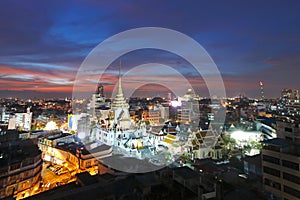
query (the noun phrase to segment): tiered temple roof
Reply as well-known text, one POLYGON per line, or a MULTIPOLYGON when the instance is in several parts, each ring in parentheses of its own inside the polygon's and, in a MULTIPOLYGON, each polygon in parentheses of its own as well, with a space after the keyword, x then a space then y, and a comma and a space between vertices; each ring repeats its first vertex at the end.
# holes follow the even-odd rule
POLYGON ((129 108, 129 104, 127 103, 126 102, 126 101, 123 94, 121 82, 121 76, 119 76, 118 85, 118 91, 116 97, 115 97, 113 102, 112 102, 111 106, 112 110, 114 108, 129 108))

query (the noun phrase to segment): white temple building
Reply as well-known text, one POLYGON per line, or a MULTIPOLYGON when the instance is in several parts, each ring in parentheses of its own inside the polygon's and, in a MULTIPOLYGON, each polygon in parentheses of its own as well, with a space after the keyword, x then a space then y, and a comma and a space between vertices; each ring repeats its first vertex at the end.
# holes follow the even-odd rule
MULTIPOLYGON (((130 118, 129 105, 126 101, 123 94, 121 77, 119 74, 117 93, 111 104, 111 107, 104 116, 103 113, 97 117, 97 122, 92 126, 90 126, 89 135, 89 142, 92 141, 102 144, 113 146, 114 151, 128 157, 133 157, 141 159, 149 159, 158 165, 168 162, 172 162, 180 155, 184 154, 189 155, 192 159, 196 158, 201 159, 211 157, 214 159, 222 159, 222 149, 216 131, 210 130, 203 131, 199 130, 192 131, 189 127, 182 127, 177 123, 173 123, 169 122, 159 128, 155 126, 149 126, 142 120, 138 123, 136 123, 130 118), (100 120, 102 118, 106 121, 100 120)), ((186 126, 190 126, 188 123, 186 126)))

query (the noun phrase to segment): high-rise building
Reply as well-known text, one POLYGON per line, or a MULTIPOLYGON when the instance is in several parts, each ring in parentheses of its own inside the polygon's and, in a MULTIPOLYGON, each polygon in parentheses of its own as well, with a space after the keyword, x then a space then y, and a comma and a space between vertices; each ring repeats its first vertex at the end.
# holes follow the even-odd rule
POLYGON ((41 152, 31 139, 21 140, 8 141, 4 143, 1 143, 0 152, 0 199, 7 197, 12 197, 23 198, 32 194, 34 190, 39 187, 39 182, 41 179, 42 161, 41 156, 41 152))
POLYGON ((30 112, 30 108, 27 108, 27 112, 25 113, 16 113, 12 114, 12 116, 9 120, 9 129, 15 129, 17 128, 22 130, 27 131, 31 130, 32 116, 32 112, 30 112))
POLYGON ((148 119, 151 125, 155 125, 164 124, 167 120, 168 122, 169 116, 169 107, 165 107, 161 105, 154 105, 150 110, 149 108, 148 115, 148 119))
POLYGON ((291 199, 300 199, 300 143, 300 135, 299 124, 292 123, 288 122, 278 122, 278 138, 263 141, 262 156, 262 166, 263 182, 264 188, 268 195, 270 199, 282 200, 291 199))
POLYGON ((287 140, 289 140, 295 143, 296 143, 300 144, 300 123, 296 122, 281 121, 277 121, 276 123, 277 127, 277 137, 287 140))
POLYGON ((6 107, 5 106, 0 109, 1 111, 0 121, 8 123, 9 122, 10 114, 6 112, 6 107))
POLYGON ((299 99, 299 90, 295 89, 283 89, 281 92, 281 98, 283 98, 291 100, 299 99))
POLYGON ((92 95, 92 98, 89 104, 89 108, 90 114, 93 118, 96 117, 101 117, 101 110, 107 110, 106 104, 108 104, 105 101, 104 88, 102 84, 100 82, 97 86, 96 92, 92 95))
POLYGON ((185 123, 189 123, 197 121, 199 121, 199 105, 198 100, 195 99, 195 95, 191 89, 189 89, 186 94, 181 97, 178 97, 178 100, 181 104, 181 108, 177 110, 178 114, 178 120, 181 122, 185 123))
POLYGON ((294 117, 295 116, 300 116, 300 106, 299 91, 295 89, 283 89, 281 92, 281 96, 280 101, 278 105, 280 112, 281 110, 282 115, 286 115, 294 117))

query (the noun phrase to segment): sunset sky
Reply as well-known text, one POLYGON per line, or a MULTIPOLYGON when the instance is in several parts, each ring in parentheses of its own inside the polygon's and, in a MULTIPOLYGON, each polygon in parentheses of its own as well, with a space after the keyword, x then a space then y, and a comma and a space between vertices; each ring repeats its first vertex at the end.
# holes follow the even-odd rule
MULTIPOLYGON (((222 75, 226 88, 227 96, 233 96, 241 94, 251 97, 259 97, 259 81, 264 81, 265 97, 279 97, 282 88, 300 89, 300 1, 281 1, 277 0, 261 1, 256 0, 246 1, 194 1, 100 1, 93 0, 71 1, 35 1, 29 0, 25 1, 3 0, 0 4, 0 97, 62 97, 71 96, 73 84, 78 68, 92 49, 102 41, 117 33, 130 29, 142 27, 162 27, 172 29, 183 33, 194 39, 204 47, 216 64, 222 75)), ((136 51, 122 57, 122 70, 125 74, 131 67, 147 63, 161 63, 174 68, 184 75, 192 84, 200 95, 206 96, 205 85, 199 76, 194 73, 192 66, 183 59, 171 53, 150 49, 142 51, 136 51)), ((118 59, 110 67, 103 81, 108 91, 112 90, 118 75, 118 59)), ((140 78, 155 78, 156 74, 150 71, 137 74, 140 78)), ((156 93, 167 94, 162 88, 151 85, 147 89, 156 93)), ((164 77, 172 80, 172 73, 164 77)))

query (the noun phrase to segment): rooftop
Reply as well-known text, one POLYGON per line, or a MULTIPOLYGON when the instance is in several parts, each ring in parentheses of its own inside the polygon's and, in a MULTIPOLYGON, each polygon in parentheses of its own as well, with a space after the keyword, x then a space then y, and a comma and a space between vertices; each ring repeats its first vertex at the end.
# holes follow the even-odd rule
POLYGON ((160 184, 159 180, 156 177, 154 173, 147 173, 143 174, 137 174, 135 177, 139 183, 145 186, 151 186, 160 184))
POLYGON ((277 146, 283 148, 281 147, 286 147, 290 145, 291 143, 290 141, 282 139, 283 138, 274 138, 272 139, 261 141, 261 143, 269 145, 277 146))
POLYGON ((0 149, 0 167, 8 166, 12 163, 17 163, 27 159, 27 158, 31 158, 41 154, 41 152, 38 148, 33 142, 32 140, 28 139, 26 140, 21 140, 10 142, 5 146, 1 146, 0 149))
POLYGON ((83 172, 76 175, 78 181, 80 185, 84 186, 85 185, 89 185, 93 184, 97 182, 97 179, 96 179, 87 172, 83 172))
POLYGON ((53 133, 48 135, 47 138, 47 139, 52 140, 59 139, 57 138, 62 138, 67 136, 71 136, 73 134, 67 133, 62 133, 61 132, 57 133, 53 134, 53 133))
POLYGON ((262 165, 261 164, 261 155, 259 154, 252 156, 245 156, 245 161, 249 163, 254 164, 258 166, 262 165))
POLYGON ((264 149, 274 150, 279 152, 295 156, 300 156, 300 145, 292 142, 292 141, 279 138, 273 138, 275 139, 265 140, 267 141, 262 141, 263 144, 267 144, 269 147, 265 147, 264 149), (272 148, 270 148, 271 145, 272 148))
POLYGON ((109 146, 105 144, 101 144, 101 145, 94 148, 90 150, 87 150, 85 147, 82 151, 82 154, 85 155, 91 154, 99 152, 104 151, 111 149, 111 146, 109 146))
POLYGON ((174 173, 178 176, 179 176, 185 180, 193 179, 201 177, 200 176, 199 174, 188 167, 184 166, 186 167, 175 168, 174 171, 174 173))

